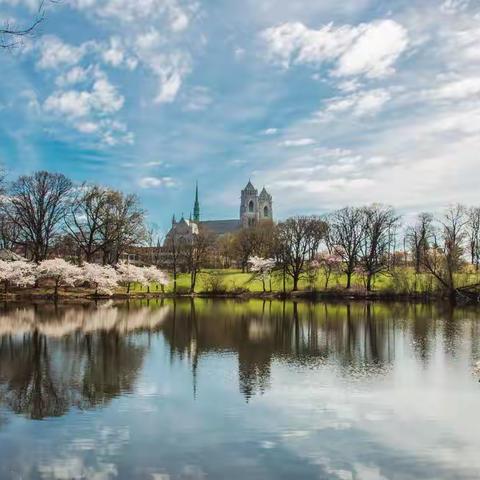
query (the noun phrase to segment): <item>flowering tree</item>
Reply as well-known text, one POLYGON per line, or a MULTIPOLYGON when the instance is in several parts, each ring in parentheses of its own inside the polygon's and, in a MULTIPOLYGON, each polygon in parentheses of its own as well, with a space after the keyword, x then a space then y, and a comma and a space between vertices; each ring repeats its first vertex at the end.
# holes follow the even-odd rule
POLYGON ((143 273, 146 280, 148 284, 148 289, 150 289, 150 283, 156 283, 160 285, 163 293, 165 287, 169 282, 169 278, 167 274, 163 271, 154 266, 143 267, 143 273))
POLYGON ((254 276, 260 278, 262 281, 263 291, 266 292, 265 283, 267 279, 270 281, 270 291, 272 291, 271 278, 271 274, 276 264, 275 260, 270 258, 264 258, 255 256, 251 256, 248 260, 252 274, 254 272, 254 276))
POLYGON ((81 274, 82 279, 92 285, 95 289, 95 295, 101 294, 108 295, 112 295, 118 285, 119 277, 117 271, 112 267, 89 263, 83 263, 81 274))
POLYGON ((117 264, 117 272, 120 278, 120 282, 127 286, 127 293, 130 293, 131 283, 139 283, 143 285, 149 283, 145 277, 143 268, 134 265, 123 261, 117 264))
POLYGON ((8 289, 10 285, 26 287, 35 283, 35 264, 23 260, 13 261, 0 261, 0 281, 3 281, 5 294, 8 293, 8 289))
POLYGON ((37 266, 36 270, 37 278, 47 278, 52 279, 55 283, 55 289, 54 291, 55 299, 58 295, 58 289, 62 286, 73 286, 82 278, 80 266, 79 267, 68 262, 61 258, 56 258, 54 259, 44 260, 37 266))
POLYGON ((311 263, 312 268, 323 271, 325 281, 324 288, 327 289, 332 274, 336 274, 340 272, 342 267, 342 257, 336 253, 321 252, 311 263))

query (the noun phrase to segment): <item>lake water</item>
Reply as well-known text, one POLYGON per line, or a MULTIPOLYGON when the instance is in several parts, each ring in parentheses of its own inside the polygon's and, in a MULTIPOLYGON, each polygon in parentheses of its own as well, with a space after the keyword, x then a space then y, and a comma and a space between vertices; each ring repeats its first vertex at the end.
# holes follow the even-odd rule
POLYGON ((107 303, 95 305, 10 305, 0 308, 0 478, 184 479, 480 479, 480 382, 473 365, 480 359, 480 312, 439 306, 395 304, 339 304, 245 301, 196 300, 107 303))

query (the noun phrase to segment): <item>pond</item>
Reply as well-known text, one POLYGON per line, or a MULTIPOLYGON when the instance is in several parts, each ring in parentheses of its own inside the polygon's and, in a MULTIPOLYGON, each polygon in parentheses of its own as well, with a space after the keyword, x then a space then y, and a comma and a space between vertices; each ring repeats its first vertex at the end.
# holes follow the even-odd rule
POLYGON ((197 299, 70 305, 36 304, 3 305, 0 310, 0 478, 188 479, 461 479, 480 478, 480 373, 474 369, 480 358, 480 311, 421 304, 304 303, 252 300, 246 301, 197 299))

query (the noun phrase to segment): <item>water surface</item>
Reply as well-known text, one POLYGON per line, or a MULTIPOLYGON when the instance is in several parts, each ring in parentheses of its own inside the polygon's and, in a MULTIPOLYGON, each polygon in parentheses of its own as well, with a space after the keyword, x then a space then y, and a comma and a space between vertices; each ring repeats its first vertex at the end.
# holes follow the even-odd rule
POLYGON ((452 479, 480 478, 480 383, 473 367, 480 358, 480 312, 428 305, 291 303, 254 301, 171 300, 146 303, 107 303, 96 305, 5 305, 0 310, 0 478, 191 479, 452 479))

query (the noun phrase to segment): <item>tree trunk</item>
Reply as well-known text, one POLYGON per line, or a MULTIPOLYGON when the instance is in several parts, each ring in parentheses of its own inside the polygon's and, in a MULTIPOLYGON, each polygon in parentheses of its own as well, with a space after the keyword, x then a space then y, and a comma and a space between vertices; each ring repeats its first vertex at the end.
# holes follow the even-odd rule
POLYGON ((130 286, 131 286, 130 282, 128 282, 127 287, 127 294, 131 293, 130 292, 130 286))
POLYGON ((8 292, 8 282, 9 284, 8 280, 5 280, 4 285, 4 293, 7 294, 8 292))
POLYGON ((293 291, 297 291, 298 289, 298 280, 299 282, 298 274, 294 274, 293 279, 293 291))
POLYGON ((56 299, 58 298, 58 294, 59 280, 57 280, 55 281, 54 298, 56 299))
POLYGON ((346 273, 347 277, 346 289, 350 289, 351 287, 351 280, 352 272, 348 272, 346 273))
POLYGON ((372 288, 372 279, 373 275, 369 273, 370 274, 367 274, 366 288, 368 292, 371 292, 372 288))

